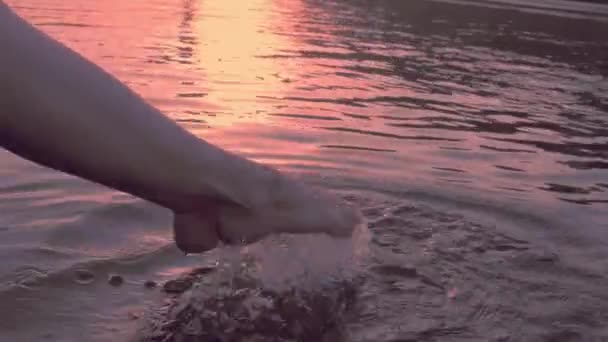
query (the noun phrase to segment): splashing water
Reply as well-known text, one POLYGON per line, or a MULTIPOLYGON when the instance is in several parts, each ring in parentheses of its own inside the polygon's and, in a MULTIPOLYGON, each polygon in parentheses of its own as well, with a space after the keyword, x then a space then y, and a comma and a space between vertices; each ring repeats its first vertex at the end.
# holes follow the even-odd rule
POLYGON ((325 235, 283 235, 271 237, 252 245, 223 247, 218 250, 217 264, 214 270, 197 279, 192 289, 170 299, 168 304, 149 312, 135 339, 137 341, 161 341, 199 338, 205 340, 240 341, 244 338, 248 341, 278 341, 283 342, 335 340, 344 336, 344 315, 352 305, 356 296, 356 277, 368 253, 369 230, 366 224, 360 224, 355 230, 351 239, 335 239, 325 235))
POLYGON ((266 288, 278 291, 282 291, 292 288, 299 288, 311 290, 334 280, 348 281, 353 279, 368 254, 370 235, 366 221, 356 226, 351 239, 337 239, 324 234, 306 235, 296 235, 286 234, 270 237, 251 245, 245 246, 226 246, 220 249, 218 257, 218 265, 227 277, 234 278, 244 267, 266 288))

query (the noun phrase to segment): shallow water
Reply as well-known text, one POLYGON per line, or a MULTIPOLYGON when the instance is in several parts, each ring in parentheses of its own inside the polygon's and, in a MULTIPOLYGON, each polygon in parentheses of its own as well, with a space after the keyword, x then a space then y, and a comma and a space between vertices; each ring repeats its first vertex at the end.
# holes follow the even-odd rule
MULTIPOLYGON (((105 68, 192 132, 219 145, 341 193, 361 205, 369 221, 372 234, 370 261, 360 270, 366 276, 358 303, 347 321, 351 341, 588 341, 608 339, 608 278, 608 209, 608 5, 552 0, 540 2, 459 0, 425 1, 206 0, 105 1, 9 0, 9 4, 35 25, 105 68)), ((143 281, 168 279, 195 266, 214 261, 217 255, 185 257, 171 244, 170 217, 167 211, 126 195, 36 166, 0 151, 0 302, 5 310, 0 310, 0 336, 8 340, 108 341, 125 339, 133 333, 143 310, 160 298, 158 291, 144 291, 143 281), (75 281, 75 270, 89 269, 96 277, 86 286, 75 281), (127 282, 118 288, 108 285, 105 278, 112 273, 122 274, 127 282)))

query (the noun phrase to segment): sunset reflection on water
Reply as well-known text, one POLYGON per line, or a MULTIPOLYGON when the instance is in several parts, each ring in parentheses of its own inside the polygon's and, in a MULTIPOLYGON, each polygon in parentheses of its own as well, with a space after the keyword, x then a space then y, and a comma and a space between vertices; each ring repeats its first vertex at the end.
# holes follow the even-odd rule
POLYGON ((192 30, 197 40, 196 48, 198 57, 197 61, 203 82, 210 86, 204 100, 221 108, 225 115, 208 116, 207 120, 211 126, 223 126, 230 125, 237 121, 246 121, 261 122, 268 118, 264 114, 271 109, 262 101, 257 101, 260 95, 271 94, 279 97, 287 86, 287 82, 282 76, 284 69, 277 60, 258 57, 287 47, 290 43, 288 38, 274 34, 269 28, 273 26, 276 19, 268 7, 273 6, 273 0, 250 0, 248 1, 212 1, 201 3, 200 6, 205 12, 204 20, 196 15, 192 23, 192 30))
MULTIPOLYGON (((425 188, 441 183, 457 192, 463 190, 516 200, 535 198, 546 208, 560 190, 557 200, 575 200, 583 204, 604 203, 603 155, 594 141, 604 134, 602 112, 606 83, 599 78, 576 70, 599 68, 586 58, 587 54, 574 54, 554 43, 553 37, 567 37, 585 49, 604 51, 601 39, 593 35, 603 24, 588 22, 589 35, 563 31, 559 25, 536 28, 540 46, 525 48, 519 33, 537 23, 533 14, 519 14, 502 24, 515 34, 497 46, 490 30, 483 30, 486 10, 444 4, 429 12, 423 0, 410 3, 377 5, 301 0, 199 1, 195 0, 111 1, 100 3, 47 1, 41 8, 32 0, 25 2, 9 1, 24 17, 117 76, 155 106, 197 136, 255 159, 299 171, 327 169, 338 170, 356 177, 384 177, 410 185, 424 183, 425 188), (398 20, 389 14, 392 10, 404 17, 398 20), (470 23, 482 26, 471 30, 470 23), (544 55, 549 48, 552 58, 544 55)), ((556 24, 565 19, 549 19, 556 24)))
MULTIPOLYGON (((378 291, 366 289, 362 317, 377 317, 362 324, 358 340, 389 341, 434 336, 430 334, 394 336, 384 332, 403 331, 404 314, 412 317, 410 331, 435 325, 437 333, 454 332, 454 338, 492 340, 497 326, 509 332, 534 332, 522 340, 549 339, 538 331, 555 329, 555 321, 584 332, 600 328, 606 317, 571 313, 606 312, 607 302, 600 300, 606 287, 608 200, 608 63, 607 17, 585 2, 555 2, 578 8, 574 20, 571 9, 544 13, 536 4, 517 10, 457 0, 360 1, 356 0, 4 0, 28 21, 116 76, 171 119, 199 137, 221 147, 275 167, 360 203, 373 231, 372 246, 382 254, 374 266, 408 265, 407 269, 372 267, 378 291), (452 306, 447 308, 437 285, 443 285, 452 306), (406 281, 393 281, 395 272, 408 275, 406 281), (480 304, 485 314, 479 321, 466 318, 479 316, 480 304), (420 282, 411 277, 410 264, 420 282), (546 321, 537 321, 541 309, 546 321), (548 301, 553 310, 543 310, 548 301)), ((49 332, 54 340, 78 340, 90 335, 94 341, 122 340, 137 322, 116 311, 151 298, 161 291, 142 291, 144 280, 164 281, 214 257, 184 257, 173 246, 169 212, 145 202, 26 162, 6 152, 0 152, 0 287, 45 274, 35 291, 23 288, 0 293, 5 312, 0 319, 0 335, 16 341, 32 341, 49 332), (89 267, 97 274, 96 283, 86 287, 72 282, 73 267, 89 267), (120 289, 106 285, 107 272, 122 273, 126 281, 120 289)))

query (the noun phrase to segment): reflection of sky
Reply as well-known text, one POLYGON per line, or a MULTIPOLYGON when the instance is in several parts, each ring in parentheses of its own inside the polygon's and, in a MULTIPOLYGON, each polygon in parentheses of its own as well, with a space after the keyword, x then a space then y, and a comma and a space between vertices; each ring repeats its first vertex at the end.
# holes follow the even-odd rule
POLYGON ((243 116, 257 121, 264 117, 258 114, 267 109, 262 101, 257 101, 257 96, 269 93, 278 96, 286 84, 280 78, 282 70, 280 65, 276 60, 256 57, 283 48, 289 44, 287 38, 277 35, 265 28, 273 26, 272 10, 268 8, 273 5, 272 0, 250 0, 246 1, 207 1, 201 4, 201 10, 205 12, 204 18, 195 21, 193 29, 198 39, 199 65, 206 83, 212 85, 205 99, 220 106, 229 114, 208 119, 212 125, 226 125, 243 116))
MULTIPOLYGON (((583 205, 560 200, 608 200, 607 94, 606 67, 606 26, 591 20, 579 26, 559 18, 425 1, 275 0, 71 0, 6 0, 34 24, 118 77, 166 114, 202 138, 284 170, 306 174, 326 187, 347 189, 364 198, 378 191, 471 211, 499 225, 529 227, 550 242, 549 232, 567 230, 580 237, 586 232, 601 244, 606 240, 606 202, 583 205)), ((0 272, 39 259, 44 267, 61 267, 65 254, 39 254, 40 243, 72 247, 91 256, 131 252, 170 242, 169 217, 126 196, 26 163, 5 152, 0 152, 0 229, 3 244, 11 244, 0 272), (19 228, 3 232, 4 225, 19 228)), ((48 302, 31 299, 41 310, 50 309, 41 319, 53 332, 60 323, 53 319, 67 296, 61 291, 48 302)), ((93 301, 89 310, 71 310, 68 315, 96 312, 91 321, 98 325, 100 306, 111 305, 107 312, 116 310, 114 303, 80 286, 93 301)), ((8 326, 13 321, 26 332, 37 322, 9 310, 2 321, 8 326)), ((160 259, 180 258, 177 264, 159 277, 172 277, 183 271, 183 256, 162 252, 160 259)), ((140 285, 133 293, 142 294, 140 285)))
POLYGON ((171 0, 121 2, 114 0, 101 3, 55 4, 62 12, 23 7, 22 11, 45 30, 121 78, 153 104, 197 135, 260 160, 301 170, 325 168, 373 178, 379 175, 403 182, 471 187, 497 193, 497 197, 603 199, 605 192, 605 118, 601 111, 606 100, 606 82, 598 75, 580 73, 575 66, 598 67, 581 52, 602 52, 603 37, 599 42, 584 30, 598 32, 606 27, 594 22, 570 32, 560 18, 536 17, 529 14, 504 12, 505 18, 495 16, 497 10, 441 4, 428 12, 422 1, 366 3, 344 1, 278 0, 225 1, 171 0), (577 187, 574 192, 548 183, 577 187))

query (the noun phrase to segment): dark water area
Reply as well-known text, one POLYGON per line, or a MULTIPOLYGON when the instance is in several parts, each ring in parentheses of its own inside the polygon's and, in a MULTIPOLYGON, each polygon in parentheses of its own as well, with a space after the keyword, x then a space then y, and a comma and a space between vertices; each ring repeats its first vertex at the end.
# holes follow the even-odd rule
MULTIPOLYGON (((608 341, 608 34, 608 5, 578 1, 460 0, 361 1, 273 0, 228 1, 152 0, 87 2, 48 0, 7 1, 21 16, 115 75, 172 118, 201 138, 329 189, 360 206, 369 224, 369 252, 356 263, 356 299, 327 319, 338 318, 347 342, 455 341, 608 341)), ((0 301, 5 309, 0 311, 0 340, 31 341, 94 341, 127 340, 148 323, 148 313, 163 303, 200 303, 233 286, 204 284, 184 296, 170 297, 160 287, 146 290, 146 280, 162 283, 222 259, 222 250, 186 258, 172 245, 169 212, 140 200, 30 164, 4 151, 0 154, 0 301), (119 287, 107 284, 110 274, 119 274, 126 280, 119 287)), ((279 256, 269 248, 257 255, 266 274, 247 288, 263 287, 282 275, 287 263, 291 269, 311 268, 311 283, 323 280, 327 273, 313 271, 337 259, 331 244, 317 244, 304 238, 295 248, 279 256)), ((332 305, 339 297, 327 297, 317 311, 332 305)))

